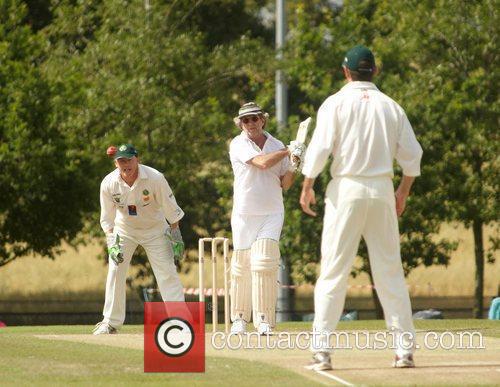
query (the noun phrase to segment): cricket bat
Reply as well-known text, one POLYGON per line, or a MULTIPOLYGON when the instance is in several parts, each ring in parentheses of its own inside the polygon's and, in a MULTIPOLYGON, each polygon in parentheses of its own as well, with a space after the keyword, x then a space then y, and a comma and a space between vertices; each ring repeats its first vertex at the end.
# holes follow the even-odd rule
POLYGON ((300 123, 297 132, 296 139, 295 141, 301 144, 305 144, 306 139, 308 131, 308 128, 311 121, 311 117, 308 117, 308 118, 300 123))

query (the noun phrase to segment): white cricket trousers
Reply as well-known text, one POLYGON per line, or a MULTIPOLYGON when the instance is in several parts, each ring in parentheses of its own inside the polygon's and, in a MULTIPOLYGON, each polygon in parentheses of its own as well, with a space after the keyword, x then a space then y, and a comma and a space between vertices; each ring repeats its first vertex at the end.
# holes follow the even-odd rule
POLYGON ((284 220, 284 213, 278 213, 266 215, 253 215, 232 213, 231 222, 233 245, 233 250, 243 250, 250 249, 253 243, 259 239, 271 239, 279 242, 284 220))
MULTIPOLYGON (((313 327, 314 332, 328 333, 334 331, 341 316, 344 306, 349 275, 357 252, 360 240, 362 235, 367 245, 371 268, 377 293, 383 307, 387 328, 394 331, 396 352, 399 357, 414 352, 414 330, 410 300, 401 261, 398 222, 395 207, 394 193, 391 178, 336 178, 329 184, 325 202, 325 211, 321 250, 321 272, 315 288, 315 315, 313 327)), ((322 334, 320 339, 312 344, 311 349, 315 352, 324 351, 331 352, 322 334)))
POLYGON ((120 236, 121 241, 120 245, 123 253, 123 262, 117 265, 110 258, 106 285, 105 302, 103 313, 104 318, 103 321, 108 323, 115 328, 119 328, 124 324, 126 309, 126 278, 131 259, 139 244, 144 248, 154 273, 163 301, 184 301, 183 288, 177 272, 174 261, 171 243, 167 241, 164 230, 135 230, 133 231, 115 230, 120 236))

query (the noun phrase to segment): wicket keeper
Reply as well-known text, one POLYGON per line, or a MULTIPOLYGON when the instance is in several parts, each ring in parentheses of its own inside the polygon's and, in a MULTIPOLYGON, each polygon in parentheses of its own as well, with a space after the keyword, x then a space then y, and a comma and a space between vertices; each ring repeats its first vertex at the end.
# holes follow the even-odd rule
POLYGON ((94 335, 116 333, 123 324, 125 318, 126 296, 126 276, 132 256, 138 245, 142 246, 146 252, 155 276, 163 301, 184 301, 183 289, 173 260, 183 255, 184 245, 178 223, 185 214, 177 203, 171 188, 162 173, 150 167, 139 163, 138 152, 132 144, 123 144, 117 149, 113 149, 107 154, 113 157, 116 168, 103 179, 100 189, 100 197, 101 211, 100 224, 107 238, 109 265, 106 286, 103 320, 97 324, 93 331, 94 335))

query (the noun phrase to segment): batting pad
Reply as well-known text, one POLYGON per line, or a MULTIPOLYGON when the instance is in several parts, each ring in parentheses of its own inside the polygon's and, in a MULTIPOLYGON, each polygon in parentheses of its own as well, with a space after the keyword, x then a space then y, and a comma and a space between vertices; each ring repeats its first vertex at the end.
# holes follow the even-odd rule
POLYGON ((251 245, 251 266, 252 288, 253 318, 254 325, 256 329, 261 322, 269 323, 273 328, 275 325, 275 313, 278 291, 277 273, 280 259, 279 243, 271 239, 259 239, 251 245))
POLYGON ((231 318, 233 322, 237 319, 242 319, 249 323, 250 319, 252 300, 251 285, 250 262, 250 249, 243 250, 234 250, 233 253, 231 263, 231 285, 230 289, 231 311, 231 318))

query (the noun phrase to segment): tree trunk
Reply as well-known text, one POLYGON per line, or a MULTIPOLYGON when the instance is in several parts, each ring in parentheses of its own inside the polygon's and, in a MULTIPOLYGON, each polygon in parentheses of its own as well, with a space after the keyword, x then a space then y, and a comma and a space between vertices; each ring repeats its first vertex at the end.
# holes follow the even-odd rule
POLYGON ((384 315, 382 306, 377 293, 376 290, 372 274, 371 269, 369 262, 368 261, 368 265, 369 269, 368 272, 372 289, 372 296, 375 307, 376 319, 384 319, 384 315))
POLYGON ((473 222, 474 246, 475 256, 476 271, 475 276, 475 298, 473 310, 473 317, 479 319, 483 318, 483 309, 484 273, 484 258, 483 235, 483 225, 481 220, 475 219, 473 222))

